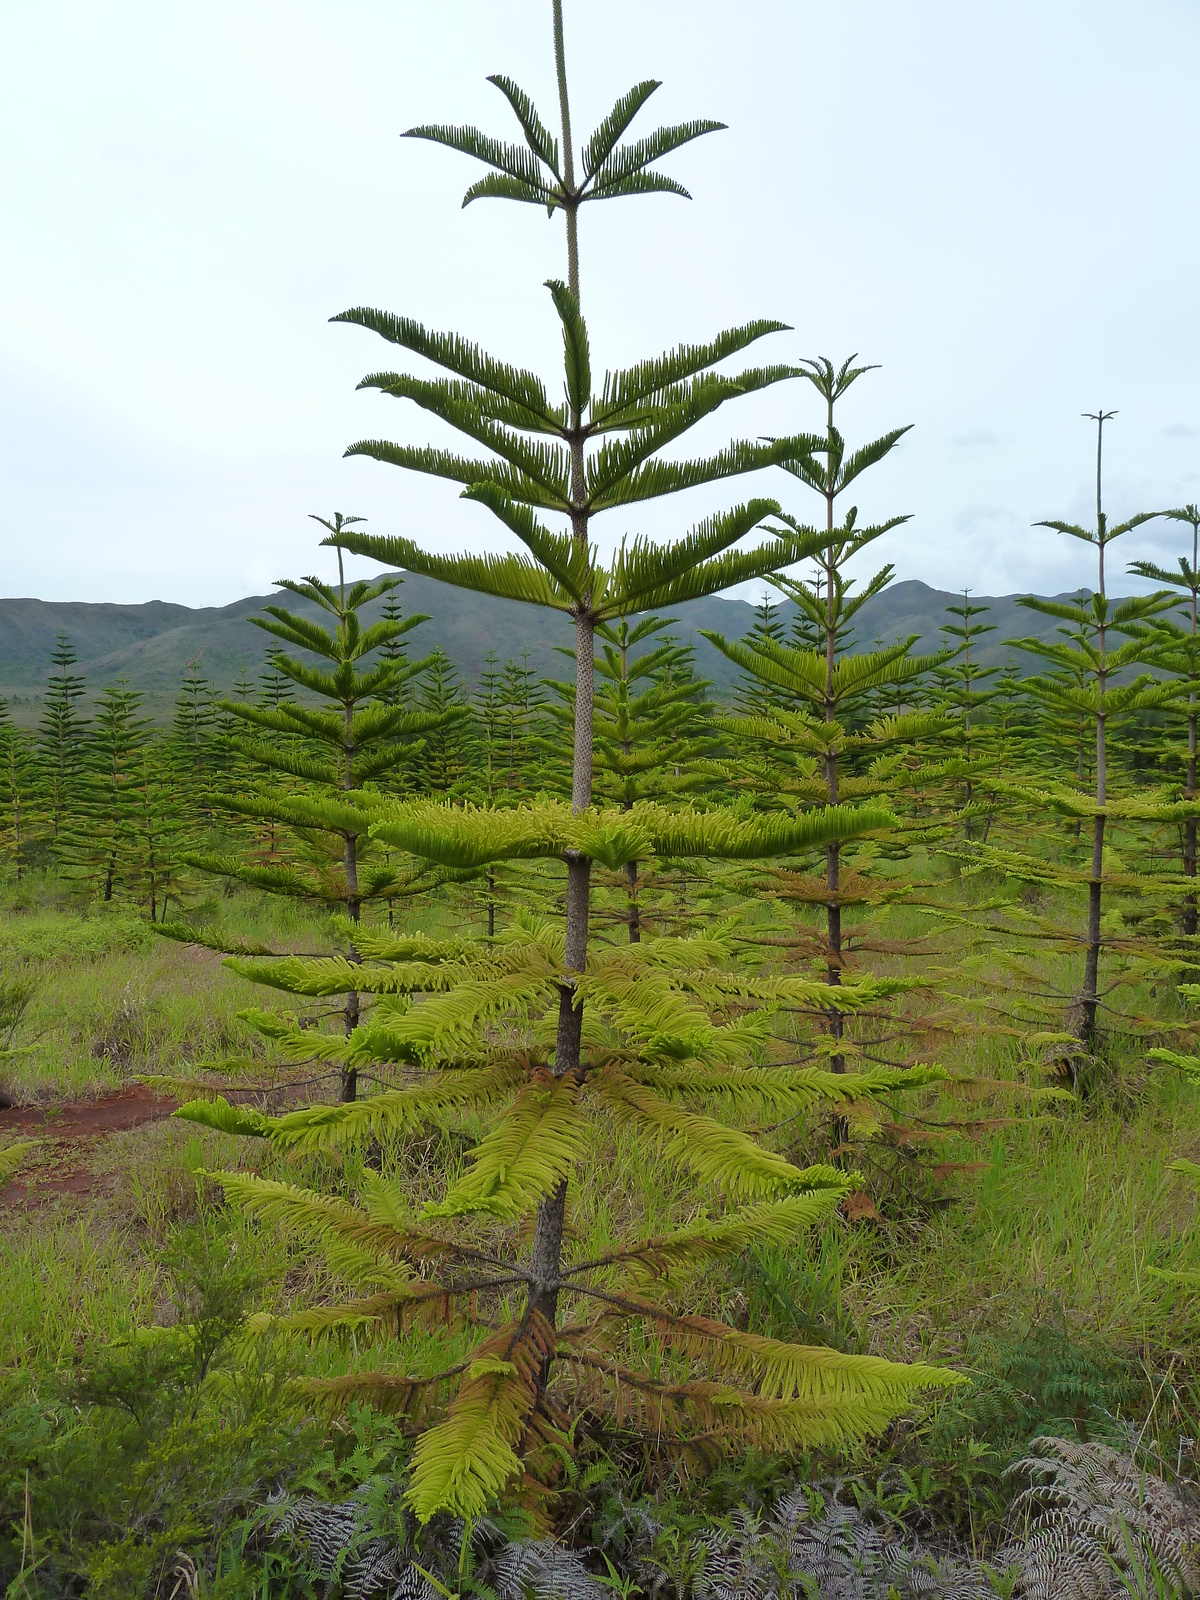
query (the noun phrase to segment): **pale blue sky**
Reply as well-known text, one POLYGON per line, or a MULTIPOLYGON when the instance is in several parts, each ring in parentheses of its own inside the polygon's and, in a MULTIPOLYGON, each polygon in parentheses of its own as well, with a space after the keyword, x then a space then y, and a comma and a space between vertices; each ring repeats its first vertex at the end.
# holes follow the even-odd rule
MULTIPOLYGON (((65 599, 224 602, 318 563, 306 513, 342 510, 445 549, 499 542, 485 511, 457 502, 454 488, 340 454, 355 437, 435 438, 424 414, 353 387, 364 372, 395 361, 372 335, 326 322, 333 312, 364 301, 473 335, 496 353, 555 374, 557 330, 542 280, 565 273, 561 220, 490 201, 459 210, 472 162, 396 135, 419 120, 472 121, 509 136, 517 125, 485 74, 509 72, 554 116, 548 1, 214 0, 203 6, 8 0, 0 27, 0 593, 65 599)), ((1092 438, 1081 411, 1118 407, 1107 447, 1113 512, 1200 498, 1200 330, 1195 313, 1199 7, 1191 0, 742 0, 615 0, 603 7, 565 0, 577 142, 634 80, 664 78, 645 121, 711 115, 731 125, 669 161, 696 199, 645 198, 589 208, 582 227, 582 294, 597 366, 616 364, 756 315, 780 316, 796 330, 773 341, 775 359, 853 351, 881 364, 844 412, 852 438, 908 421, 917 426, 863 494, 863 514, 914 513, 886 550, 901 576, 984 592, 1068 588, 1091 577, 1086 550, 1028 526, 1036 517, 1089 515, 1092 438)), ((780 473, 608 521, 608 532, 672 533, 752 488, 815 515, 799 486, 780 473)), ((818 423, 810 389, 792 383, 744 405, 745 432, 781 432, 818 423)), ((1124 554, 1170 553, 1180 541, 1169 523, 1124 554)))

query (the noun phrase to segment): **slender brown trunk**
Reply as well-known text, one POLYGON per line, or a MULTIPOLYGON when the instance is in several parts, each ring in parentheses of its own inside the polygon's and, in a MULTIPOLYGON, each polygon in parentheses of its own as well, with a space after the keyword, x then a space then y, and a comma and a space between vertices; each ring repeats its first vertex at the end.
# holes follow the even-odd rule
MULTIPOLYGON (((1101 609, 1098 636, 1099 667, 1097 672, 1096 767, 1095 799, 1098 808, 1093 827, 1092 857, 1089 887, 1086 956, 1081 1009, 1080 1037, 1089 1050, 1095 1047, 1098 1003, 1098 978, 1101 943, 1102 885, 1106 816, 1106 714, 1105 701, 1107 682, 1105 613, 1101 609)), ((1104 414, 1101 410, 1098 419, 1096 506, 1098 554, 1098 586, 1101 602, 1105 599, 1105 527, 1101 496, 1101 452, 1104 414)))
MULTIPOLYGON (((1195 674, 1192 672, 1189 689, 1188 746, 1188 757, 1185 796, 1189 801, 1195 799, 1197 782, 1197 693, 1195 674)), ((1183 868, 1185 877, 1193 878, 1197 877, 1197 822, 1193 819, 1185 822, 1183 868)), ((1185 898, 1183 908, 1183 931, 1186 937, 1195 937, 1198 923, 1197 896, 1190 892, 1185 898)), ((1190 615, 1192 648, 1195 652, 1198 627, 1197 606, 1197 590, 1193 587, 1191 593, 1190 615)), ((1200 524, 1193 524, 1193 545, 1192 582, 1194 585, 1200 541, 1200 524)))
MULTIPOLYGON (((826 615, 825 636, 826 675, 825 696, 825 721, 827 725, 836 721, 835 673, 836 665, 836 620, 833 540, 835 491, 833 487, 834 458, 833 451, 833 398, 828 401, 827 422, 829 452, 827 456, 828 488, 826 494, 828 543, 825 560, 826 615)), ((842 929, 840 893, 840 845, 836 841, 826 845, 826 887, 830 897, 827 903, 827 980, 831 986, 840 986, 842 963, 842 929)), ((836 750, 832 745, 827 748, 825 758, 827 801, 830 806, 838 804, 838 763, 836 750)), ((841 1040, 845 1030, 842 1012, 831 1009, 828 1015, 829 1030, 835 1039, 841 1040)), ((838 1073, 845 1071, 845 1057, 837 1052, 830 1059, 831 1070, 838 1073)))
POLYGON ((1091 876, 1089 890, 1086 957, 1082 1003, 1081 1039, 1090 1049, 1094 1045, 1098 1004, 1098 973, 1101 944, 1102 880, 1105 827, 1105 816, 1101 812, 1094 820, 1091 876))
MULTIPOLYGON (((357 865, 357 833, 347 831, 344 836, 344 864, 347 914, 352 924, 359 924, 361 909, 357 865)), ((352 729, 353 709, 348 703, 344 708, 345 736, 341 781, 343 790, 350 791, 354 783, 352 729)), ((360 997, 356 990, 347 994, 344 1010, 344 1030, 348 1038, 360 1021, 360 997)), ((342 1103, 355 1102, 357 1093, 357 1069, 345 1067, 341 1070, 340 1097, 342 1103)), ((349 960, 355 964, 359 961, 358 951, 352 941, 347 952, 349 960)), ((341 570, 341 551, 339 547, 339 574, 341 570)))
MULTIPOLYGON (((586 962, 591 860, 583 854, 571 850, 567 854, 565 973, 560 989, 559 1015, 553 1072, 557 1078, 579 1070, 583 1009, 575 1004, 574 974, 582 973, 586 962)), ((579 814, 591 804, 594 688, 594 619, 583 608, 576 618, 576 673, 572 797, 572 810, 579 814)), ((553 1327, 557 1316, 558 1286, 568 1184, 566 1178, 539 1204, 530 1264, 534 1281, 530 1287, 529 1308, 542 1314, 553 1327)), ((563 33, 562 0, 553 0, 554 44, 562 126, 562 146, 569 289, 579 304, 577 209, 563 33)), ((589 517, 585 509, 584 451, 581 415, 573 411, 570 420, 572 533, 586 547, 589 517)))
POLYGON ((638 901, 638 864, 634 860, 626 863, 625 872, 628 888, 628 920, 629 942, 635 944, 640 942, 641 932, 640 907, 638 901))

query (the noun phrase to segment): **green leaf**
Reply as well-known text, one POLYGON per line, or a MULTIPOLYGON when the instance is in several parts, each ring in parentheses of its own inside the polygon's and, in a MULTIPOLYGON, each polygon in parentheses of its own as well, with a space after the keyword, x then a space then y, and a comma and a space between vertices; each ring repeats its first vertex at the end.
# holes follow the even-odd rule
POLYGON ((807 436, 766 444, 736 441, 713 456, 685 462, 651 461, 626 476, 590 502, 594 511, 659 497, 777 464, 806 444, 807 436))
POLYGON ((44 1141, 40 1139, 22 1139, 0 1148, 0 1189, 7 1187, 21 1166, 44 1141))
POLYGON ((495 1335, 476 1356, 473 1368, 448 1407, 445 1420, 421 1435, 413 1454, 410 1471, 411 1483, 404 1499, 423 1524, 440 1511, 472 1520, 490 1510, 507 1483, 522 1471, 516 1449, 536 1400, 545 1347, 530 1338, 510 1335, 511 1342, 503 1346, 495 1335))
POLYGON ((563 592, 579 604, 592 592, 594 577, 593 556, 589 547, 570 535, 553 532, 538 521, 525 506, 518 505, 493 484, 481 484, 466 490, 464 497, 483 503, 519 537, 563 592))
POLYGON ((463 208, 480 198, 501 198, 545 207, 551 213, 560 202, 555 191, 547 189, 544 185, 536 184, 499 173, 491 173, 470 186, 463 195, 463 208))

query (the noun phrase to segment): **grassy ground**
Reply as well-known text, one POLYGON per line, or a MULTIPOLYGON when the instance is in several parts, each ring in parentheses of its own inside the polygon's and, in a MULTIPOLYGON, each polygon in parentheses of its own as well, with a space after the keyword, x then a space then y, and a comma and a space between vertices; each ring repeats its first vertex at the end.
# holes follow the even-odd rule
MULTIPOLYGON (((193 1592, 227 1596, 315 1593, 301 1558, 265 1557, 259 1507, 277 1484, 334 1497, 398 1465, 406 1449, 395 1423, 359 1410, 336 1424, 311 1416, 285 1381, 300 1370, 333 1373, 378 1364, 378 1350, 355 1339, 316 1350, 266 1338, 251 1360, 233 1338, 247 1312, 312 1302, 331 1284, 326 1267, 226 1209, 208 1172, 240 1164, 353 1192, 357 1157, 290 1159, 167 1119, 93 1142, 88 1191, 0 1207, 0 1577, 18 1595, 103 1595, 170 1594, 183 1555, 217 1576, 193 1592), (135 1338, 136 1330, 181 1319, 210 1328, 210 1353, 135 1338)), ((1040 1425, 1116 1434, 1126 1425, 1167 1464, 1187 1473, 1200 1422, 1193 1311, 1148 1269, 1200 1266, 1194 1190, 1166 1170, 1177 1155, 1200 1161, 1200 1096, 1172 1073, 1147 1071, 1142 1041, 1111 1037, 1114 1089, 1054 1109, 1018 1096, 985 1095, 973 1133, 884 1151, 872 1190, 878 1215, 838 1221, 791 1251, 762 1252, 704 1281, 704 1304, 759 1332, 892 1356, 950 1360, 976 1375, 972 1387, 906 1421, 887 1439, 839 1465, 860 1475, 864 1493, 887 1496, 905 1473, 922 1505, 986 1549, 1009 1498, 1002 1469, 1040 1425), (942 1162, 971 1167, 934 1182, 928 1170, 942 1162)), ((48 881, 8 891, 0 922, 0 976, 13 1054, 0 1067, 9 1100, 46 1103, 109 1093, 142 1072, 187 1075, 208 1060, 263 1048, 236 1012, 283 1001, 225 971, 215 955, 159 938, 128 913, 80 913, 48 881)), ((601 1129, 579 1173, 569 1218, 579 1248, 593 1253, 621 1235, 678 1221, 704 1199, 641 1152, 627 1133, 601 1129)), ((992 971, 968 969, 959 932, 926 962, 934 990, 903 1002, 909 1012, 943 1017, 921 1054, 962 1075, 1039 1082, 1026 1027, 978 1029, 992 971), (956 974, 961 999, 949 1006, 945 987, 956 974)), ((321 921, 288 905, 242 895, 205 908, 232 932, 300 951, 328 948, 321 921)), ((467 1122, 452 1136, 384 1149, 417 1200, 437 1191, 482 1129, 467 1122)), ((934 1091, 902 1118, 964 1119, 963 1099, 934 1091)), ((1047 988, 1070 991, 1071 960, 1042 957, 1047 988)), ((1134 993, 1138 1011, 1159 1008, 1165 1030, 1180 1018, 1176 1000, 1134 993)), ((889 935, 909 939, 928 927, 911 910, 892 914, 889 935)), ((824 1136, 815 1126, 778 1134, 811 1156, 824 1136)), ((475 906, 422 912, 426 925, 479 918, 475 906)), ((416 1334, 395 1363, 419 1366, 433 1357, 416 1334)), ((830 1462, 799 1462, 788 1470, 825 1471, 830 1462)), ((744 1483, 767 1470, 747 1463, 744 1483)))

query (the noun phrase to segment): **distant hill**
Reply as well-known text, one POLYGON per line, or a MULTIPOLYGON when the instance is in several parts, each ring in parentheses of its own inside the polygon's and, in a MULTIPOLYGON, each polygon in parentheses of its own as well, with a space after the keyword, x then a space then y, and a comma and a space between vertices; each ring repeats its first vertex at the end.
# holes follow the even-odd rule
MULTIPOLYGON (((190 660, 209 678, 227 690, 243 671, 254 677, 260 669, 267 637, 247 620, 273 600, 293 604, 287 594, 248 597, 223 607, 197 608, 159 601, 136 605, 15 599, 0 600, 0 694, 8 698, 20 720, 28 720, 36 711, 58 633, 68 633, 79 659, 79 669, 93 692, 123 676, 146 694, 150 705, 161 713, 173 697, 190 660)), ((568 665, 554 648, 573 643, 570 620, 527 605, 476 595, 409 575, 398 593, 403 613, 424 612, 432 618, 411 636, 413 648, 424 653, 439 644, 470 680, 475 679, 490 649, 502 660, 527 649, 532 667, 541 675, 566 675, 568 665)), ((856 636, 861 643, 917 635, 923 652, 937 648, 947 605, 961 603, 961 596, 910 580, 896 583, 865 605, 857 620, 856 636)), ((737 639, 754 624, 754 607, 741 600, 712 598, 673 608, 679 636, 695 642, 699 667, 721 695, 733 682, 734 670, 698 633, 703 628, 737 639)), ((989 606, 996 631, 986 636, 980 658, 998 662, 1011 656, 1003 641, 1019 635, 1053 636, 1054 622, 1018 607, 1016 595, 993 598, 973 596, 973 603, 989 606)))

